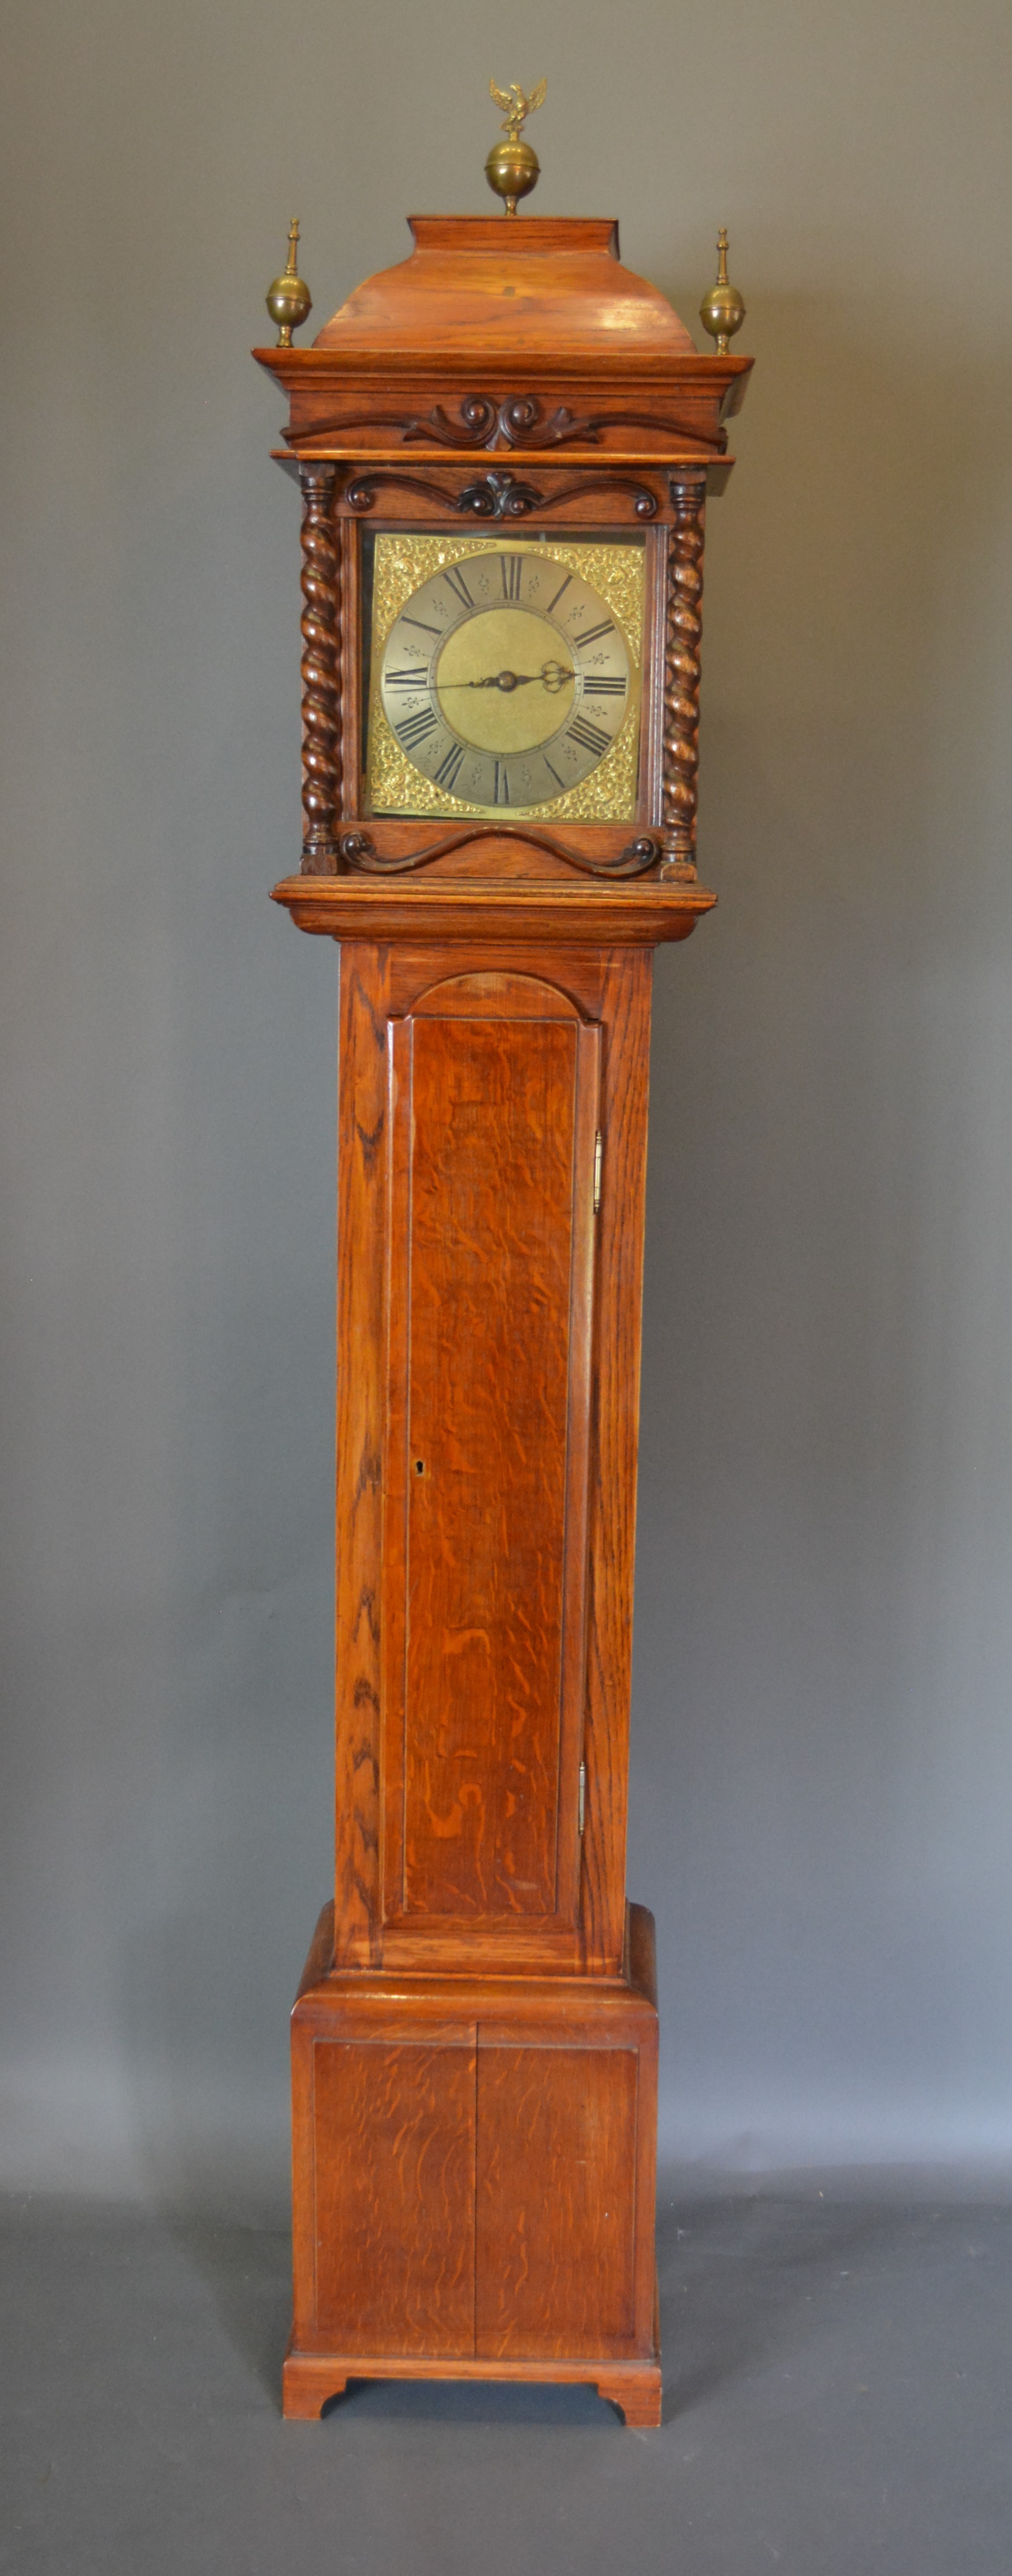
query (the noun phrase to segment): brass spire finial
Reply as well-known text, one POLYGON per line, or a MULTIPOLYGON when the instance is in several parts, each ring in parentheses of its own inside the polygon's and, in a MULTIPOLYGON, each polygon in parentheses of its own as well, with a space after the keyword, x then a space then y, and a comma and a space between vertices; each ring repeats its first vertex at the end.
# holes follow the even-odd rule
POLYGON ((510 85, 510 92, 503 91, 490 79, 490 93, 493 100, 504 112, 502 133, 505 138, 492 147, 485 164, 486 176, 493 191, 504 199, 506 216, 516 216, 518 199, 533 190, 540 172, 539 160, 531 145, 522 139, 521 129, 527 117, 542 105, 547 91, 547 80, 543 78, 527 98, 515 83, 510 85))
POLYGON ((719 266, 716 282, 705 297, 700 309, 700 317, 705 329, 716 342, 716 355, 723 357, 728 354, 730 338, 738 332, 745 317, 746 308, 739 292, 728 280, 727 271, 728 232, 722 227, 718 235, 719 266))
POLYGON ((280 326, 277 346, 287 348, 292 346, 292 330, 304 322, 312 308, 312 301, 307 285, 297 272, 296 257, 300 226, 297 218, 293 218, 289 228, 288 258, 284 273, 272 281, 265 299, 270 318, 280 326))

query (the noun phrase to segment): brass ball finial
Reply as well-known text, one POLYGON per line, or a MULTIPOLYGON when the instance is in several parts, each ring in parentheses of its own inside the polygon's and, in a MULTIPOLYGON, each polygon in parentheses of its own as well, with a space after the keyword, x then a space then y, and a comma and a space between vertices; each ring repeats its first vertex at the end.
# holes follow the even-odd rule
POLYGON ((297 273, 296 254, 300 228, 298 218, 293 218, 289 228, 288 259, 284 273, 272 281, 265 299, 269 315, 279 328, 278 347, 289 348, 292 344, 292 330, 303 323, 312 309, 312 300, 306 283, 297 273))
POLYGON ((510 92, 503 91, 490 79, 490 96, 504 112, 503 139, 491 148, 485 164, 486 177, 492 190, 503 199, 506 216, 516 216, 518 200, 533 189, 540 174, 540 164, 532 146, 522 139, 521 128, 527 117, 542 105, 547 91, 547 80, 542 78, 528 99, 515 83, 510 85, 510 92))
POLYGON ((728 234, 726 228, 721 228, 718 235, 719 264, 716 282, 705 297, 700 309, 700 318, 706 331, 716 341, 716 355, 722 357, 728 354, 730 338, 738 332, 745 317, 746 308, 738 290, 728 282, 727 269, 728 234))

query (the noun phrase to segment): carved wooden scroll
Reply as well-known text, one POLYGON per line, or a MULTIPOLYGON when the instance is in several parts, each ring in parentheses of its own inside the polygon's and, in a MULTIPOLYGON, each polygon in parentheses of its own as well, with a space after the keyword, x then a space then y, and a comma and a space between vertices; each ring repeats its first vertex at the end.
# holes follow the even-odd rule
POLYGON ((597 497, 606 489, 626 496, 634 517, 647 522, 658 515, 658 501, 654 491, 622 474, 596 472, 547 492, 505 470, 491 470, 462 486, 423 478, 416 470, 409 473, 382 464, 356 470, 343 495, 348 509, 361 517, 373 509, 380 486, 398 487, 465 516, 482 519, 507 520, 525 517, 532 512, 556 509, 574 500, 597 497))
POLYGON ((304 816, 302 874, 332 874, 338 865, 335 828, 340 772, 338 745, 339 561, 332 510, 336 472, 334 463, 303 463, 299 470, 303 499, 301 587, 304 601, 302 617, 302 800, 304 816))
POLYGON ((706 476, 704 470, 671 476, 670 490, 675 516, 669 536, 663 738, 663 877, 695 880, 701 621, 706 476))

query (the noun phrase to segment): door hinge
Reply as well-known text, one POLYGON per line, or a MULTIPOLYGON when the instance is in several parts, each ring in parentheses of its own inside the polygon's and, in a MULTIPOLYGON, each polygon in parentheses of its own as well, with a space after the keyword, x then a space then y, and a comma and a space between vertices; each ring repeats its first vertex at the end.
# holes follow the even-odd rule
POLYGON ((578 1802, 578 1827, 579 1835, 583 1837, 585 1821, 586 1765, 582 1760, 579 1769, 578 1802))
POLYGON ((603 1146, 602 1132, 598 1130, 595 1137, 593 1190, 593 1211, 595 1215, 599 1212, 601 1200, 601 1189, 603 1146))

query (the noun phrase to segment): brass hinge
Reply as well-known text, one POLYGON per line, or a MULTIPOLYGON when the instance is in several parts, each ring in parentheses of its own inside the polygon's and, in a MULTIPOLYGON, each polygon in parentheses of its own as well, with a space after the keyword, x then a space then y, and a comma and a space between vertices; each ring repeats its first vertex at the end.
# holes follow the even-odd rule
POLYGON ((599 1212, 601 1200, 601 1188, 603 1145, 602 1133, 598 1129, 595 1138, 593 1195, 593 1211, 595 1215, 599 1212))
POLYGON ((582 1760, 579 1769, 578 1806, 578 1831, 582 1838, 584 1832, 585 1820, 586 1766, 582 1760))

